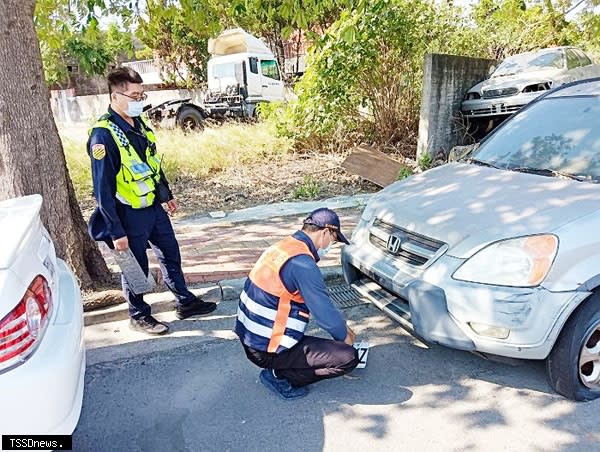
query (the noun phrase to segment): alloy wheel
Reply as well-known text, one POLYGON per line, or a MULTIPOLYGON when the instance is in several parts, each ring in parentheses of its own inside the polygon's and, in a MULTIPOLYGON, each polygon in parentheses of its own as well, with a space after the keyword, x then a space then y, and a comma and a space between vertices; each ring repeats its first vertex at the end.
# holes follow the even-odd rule
POLYGON ((597 390, 600 389, 600 322, 599 320, 585 339, 580 353, 579 362, 579 376, 582 383, 587 387, 593 390, 597 390))

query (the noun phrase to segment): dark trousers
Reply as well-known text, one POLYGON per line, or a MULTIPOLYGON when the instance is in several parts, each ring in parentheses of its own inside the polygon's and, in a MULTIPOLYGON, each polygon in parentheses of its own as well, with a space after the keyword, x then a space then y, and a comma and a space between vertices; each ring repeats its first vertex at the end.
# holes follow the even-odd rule
POLYGON ((305 386, 324 379, 339 377, 352 371, 359 363, 357 350, 343 342, 309 336, 304 336, 302 340, 292 348, 279 353, 269 353, 253 349, 243 345, 246 354, 249 360, 261 368, 274 369, 278 378, 285 378, 295 387, 305 386))
MULTIPOLYGON (((149 242, 158 260, 165 284, 175 296, 177 305, 183 305, 194 300, 196 296, 188 290, 181 266, 181 258, 178 244, 169 218, 166 212, 159 203, 146 208, 136 209, 123 205, 118 205, 118 214, 127 235, 130 249, 144 272, 148 275, 148 258, 146 253, 149 242)), ((139 318, 151 314, 151 307, 144 300, 142 295, 137 295, 131 292, 125 280, 122 276, 122 285, 125 297, 129 304, 129 313, 132 318, 139 318)))

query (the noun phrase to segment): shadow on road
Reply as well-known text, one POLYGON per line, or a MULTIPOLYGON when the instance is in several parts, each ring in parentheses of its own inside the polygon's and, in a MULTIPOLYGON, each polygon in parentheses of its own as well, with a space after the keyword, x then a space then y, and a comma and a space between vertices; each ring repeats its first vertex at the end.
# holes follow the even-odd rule
MULTIPOLYGON (((597 422, 598 402, 575 404, 553 393, 545 381, 543 363, 527 361, 518 366, 488 361, 468 353, 437 346, 425 346, 369 305, 346 310, 359 337, 368 339, 372 345, 367 368, 355 371, 349 376, 313 384, 308 398, 290 402, 278 399, 258 382, 259 369, 248 362, 239 343, 234 340, 205 341, 232 319, 222 320, 213 328, 200 322, 175 322, 173 331, 188 332, 199 329, 197 337, 164 337, 151 341, 174 346, 166 350, 139 352, 123 359, 111 360, 88 366, 83 413, 74 437, 74 450, 180 451, 329 450, 414 450, 431 446, 443 450, 494 450, 503 449, 576 450, 600 448, 600 436, 597 422)), ((119 345, 111 345, 101 350, 104 354, 118 351, 119 345)))
POLYGON ((158 354, 127 360, 97 364, 88 368, 86 379, 87 386, 82 417, 74 437, 74 450, 183 451, 206 450, 289 450, 292 444, 304 451, 322 451, 324 444, 324 418, 333 414, 360 422, 362 431, 376 438, 385 438, 392 427, 383 406, 397 406, 410 399, 413 392, 392 381, 374 389, 364 375, 327 381, 312 385, 308 398, 292 402, 281 400, 258 383, 258 369, 246 360, 240 345, 233 341, 174 349, 167 355, 158 354), (361 415, 352 408, 357 405, 373 407, 373 414, 361 415))

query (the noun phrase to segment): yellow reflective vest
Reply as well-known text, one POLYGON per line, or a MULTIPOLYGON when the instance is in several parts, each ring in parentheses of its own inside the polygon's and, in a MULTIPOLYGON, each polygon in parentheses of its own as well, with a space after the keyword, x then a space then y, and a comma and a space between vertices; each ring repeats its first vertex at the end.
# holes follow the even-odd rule
POLYGON ((116 177, 116 198, 122 203, 135 208, 144 208, 152 205, 156 197, 155 189, 160 180, 161 168, 161 160, 155 150, 156 137, 144 118, 140 116, 143 131, 150 144, 146 150, 146 163, 141 159, 122 130, 103 115, 95 124, 90 131, 96 128, 104 128, 109 130, 119 150, 121 162, 121 167, 116 177))

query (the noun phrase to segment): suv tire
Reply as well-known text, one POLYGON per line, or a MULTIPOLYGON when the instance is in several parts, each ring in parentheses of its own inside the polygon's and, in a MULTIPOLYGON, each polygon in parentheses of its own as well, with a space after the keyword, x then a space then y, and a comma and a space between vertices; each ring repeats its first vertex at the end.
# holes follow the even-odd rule
POLYGON ((600 351, 598 351, 598 358, 594 363, 587 359, 581 360, 581 353, 583 349, 600 348, 600 292, 596 292, 580 305, 567 321, 554 347, 546 361, 546 368, 548 380, 553 389, 560 394, 570 399, 578 401, 588 401, 600 397, 600 376, 597 376, 600 371, 600 351), (593 376, 594 384, 585 384, 581 376, 593 376))

